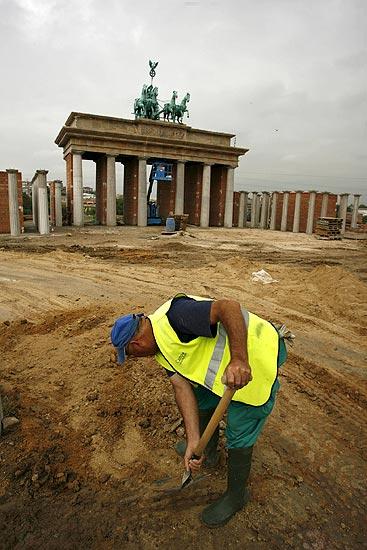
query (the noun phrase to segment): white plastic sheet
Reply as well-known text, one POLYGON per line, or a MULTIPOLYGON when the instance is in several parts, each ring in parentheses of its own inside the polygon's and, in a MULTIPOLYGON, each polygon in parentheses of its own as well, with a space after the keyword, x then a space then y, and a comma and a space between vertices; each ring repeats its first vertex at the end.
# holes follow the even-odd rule
POLYGON ((263 284, 268 284, 278 282, 277 280, 273 278, 270 274, 263 269, 260 270, 252 273, 252 281, 255 282, 260 282, 263 284))

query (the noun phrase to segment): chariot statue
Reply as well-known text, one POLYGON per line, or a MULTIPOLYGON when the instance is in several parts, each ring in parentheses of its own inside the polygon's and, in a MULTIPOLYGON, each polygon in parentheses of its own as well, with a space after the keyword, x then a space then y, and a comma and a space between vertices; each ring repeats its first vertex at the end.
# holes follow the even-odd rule
POLYGON ((172 94, 171 100, 164 103, 160 102, 158 98, 158 88, 153 85, 153 80, 156 75, 156 69, 158 62, 149 60, 149 65, 150 69, 149 74, 151 78, 151 82, 150 85, 143 84, 141 96, 134 101, 134 111, 135 119, 144 118, 152 120, 157 120, 161 119, 163 114, 163 121, 183 124, 183 120, 185 113, 189 118, 189 112, 187 108, 187 104, 190 99, 190 94, 187 93, 179 104, 175 104, 179 94, 174 90, 172 94))

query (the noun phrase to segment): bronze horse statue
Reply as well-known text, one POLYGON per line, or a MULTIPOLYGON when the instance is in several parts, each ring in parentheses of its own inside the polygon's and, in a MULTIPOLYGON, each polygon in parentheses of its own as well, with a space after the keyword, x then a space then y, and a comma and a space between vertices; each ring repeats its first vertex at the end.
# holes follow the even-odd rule
POLYGON ((136 98, 134 104, 134 109, 135 119, 140 118, 159 119, 159 115, 158 92, 158 88, 151 85, 144 85, 142 89, 141 96, 140 98, 136 98))
POLYGON ((165 103, 162 110, 159 114, 163 113, 163 117, 165 121, 169 121, 170 117, 171 117, 173 121, 174 111, 174 110, 176 106, 175 102, 178 96, 178 95, 177 91, 173 91, 173 94, 170 102, 169 103, 165 103))
POLYGON ((145 117, 145 105, 147 97, 147 92, 148 86, 144 84, 142 90, 140 98, 136 98, 134 102, 134 112, 136 120, 138 118, 145 117))
POLYGON ((187 112, 187 116, 189 119, 189 112, 186 106, 190 99, 190 94, 188 93, 187 92, 185 96, 179 105, 175 105, 173 116, 173 122, 176 122, 182 124, 183 122, 183 117, 185 113, 186 112, 187 112))

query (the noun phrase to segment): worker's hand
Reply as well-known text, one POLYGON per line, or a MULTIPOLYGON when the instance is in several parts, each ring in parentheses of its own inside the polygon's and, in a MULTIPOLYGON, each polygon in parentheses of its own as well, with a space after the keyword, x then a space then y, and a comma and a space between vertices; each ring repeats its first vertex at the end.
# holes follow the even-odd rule
POLYGON ((198 459, 192 459, 196 445, 197 444, 193 445, 188 443, 184 457, 184 462, 186 471, 190 470, 193 472, 199 471, 204 460, 204 454, 198 459))
POLYGON ((243 387, 249 383, 252 379, 251 368, 246 362, 238 360, 232 360, 226 368, 222 377, 222 383, 228 387, 232 389, 239 389, 243 387))

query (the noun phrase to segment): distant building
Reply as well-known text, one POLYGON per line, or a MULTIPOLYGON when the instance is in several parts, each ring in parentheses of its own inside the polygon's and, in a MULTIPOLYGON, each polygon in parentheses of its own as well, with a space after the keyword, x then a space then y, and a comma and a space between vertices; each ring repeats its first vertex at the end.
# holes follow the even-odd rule
POLYGON ((26 195, 30 197, 32 193, 32 182, 28 180, 23 180, 22 183, 22 192, 26 194, 26 195))

